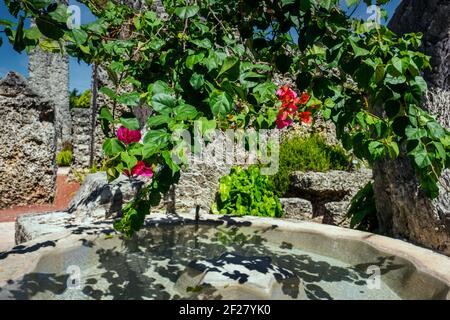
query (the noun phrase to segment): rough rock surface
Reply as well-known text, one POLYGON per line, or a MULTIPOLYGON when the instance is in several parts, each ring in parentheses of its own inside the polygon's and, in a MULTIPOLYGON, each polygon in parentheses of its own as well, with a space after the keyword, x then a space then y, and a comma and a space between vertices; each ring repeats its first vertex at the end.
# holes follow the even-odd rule
MULTIPOLYGON (((89 168, 90 152, 90 141, 91 113, 92 113, 91 109, 78 108, 74 108, 71 110, 73 134, 72 136, 73 154, 73 166, 80 168, 89 168)), ((103 158, 102 146, 104 139, 104 135, 100 127, 101 126, 96 126, 95 137, 95 150, 94 163, 99 164, 103 158)))
POLYGON ((425 71, 425 78, 431 86, 441 88, 446 90, 450 90, 450 17, 450 2, 447 0, 410 0, 401 2, 389 23, 389 28, 400 35, 412 32, 421 32, 424 34, 422 48, 424 53, 431 56, 432 71, 425 71))
MULTIPOLYGON (((322 223, 331 224, 336 224, 344 226, 348 226, 348 222, 346 218, 346 214, 352 199, 360 189, 372 180, 372 171, 367 169, 350 172, 334 170, 323 172, 293 172, 290 177, 290 187, 289 194, 294 197, 308 200, 312 205, 312 209, 308 220, 318 221, 318 217, 322 217, 322 223)), ((292 202, 289 208, 290 212, 295 211, 302 212, 305 207, 303 202, 298 202, 296 207, 292 202)), ((302 214, 305 218, 309 215, 302 214)))
POLYGON ((74 198, 69 205, 68 212, 74 214, 76 220, 80 222, 103 220, 107 219, 114 218, 119 214, 124 204, 135 197, 145 182, 138 180, 130 181, 127 177, 121 176, 109 184, 107 180, 106 173, 100 171, 99 173, 91 174, 87 176, 83 184, 74 198))
POLYGON ((34 49, 29 56, 29 83, 35 91, 42 96, 47 98, 52 101, 55 109, 55 125, 57 141, 57 149, 60 149, 62 142, 71 141, 71 117, 69 109, 69 60, 67 55, 62 55, 58 53, 53 53, 45 52, 39 49, 34 49))
POLYGON ((300 220, 312 220, 313 207, 311 202, 307 200, 300 198, 279 198, 284 212, 285 213, 284 218, 300 220))
POLYGON ((71 216, 66 212, 60 211, 62 212, 57 212, 23 215, 18 217, 15 224, 15 241, 16 245, 33 240, 40 237, 51 234, 56 234, 66 230, 65 226, 69 224, 69 219, 71 216))
POLYGON ((0 81, 0 197, 0 208, 5 208, 15 205, 40 204, 51 202, 54 196, 56 176, 55 151, 56 140, 54 122, 54 110, 51 102, 43 99, 32 89, 28 85, 26 80, 16 73, 10 72, 5 78, 0 81))
MULTIPOLYGON (((440 194, 438 198, 431 201, 422 191, 414 170, 409 160, 405 155, 394 161, 386 160, 378 162, 374 168, 374 191, 380 226, 383 232, 387 234, 408 239, 426 247, 441 251, 445 254, 450 255, 450 191, 450 171, 445 171, 442 175, 440 181, 440 194)), ((424 1, 416 0, 402 1, 388 27, 400 34, 410 32, 424 32, 423 52, 432 56, 431 63, 434 70, 425 72, 425 78, 432 90, 449 90, 450 28, 450 2, 437 0, 424 1)), ((443 120, 448 118, 448 103, 440 103, 444 100, 435 96, 426 103, 424 107, 436 116, 440 123, 450 129, 449 123, 443 120)))
POLYGON ((185 271, 177 281, 176 286, 180 292, 188 292, 188 288, 202 288, 199 293, 194 293, 193 296, 202 299, 212 299, 216 298, 227 299, 289 299, 306 300, 307 298, 302 282, 292 271, 284 269, 272 264, 271 257, 255 257, 241 256, 230 253, 224 253, 219 258, 211 260, 196 260, 189 263, 185 271))

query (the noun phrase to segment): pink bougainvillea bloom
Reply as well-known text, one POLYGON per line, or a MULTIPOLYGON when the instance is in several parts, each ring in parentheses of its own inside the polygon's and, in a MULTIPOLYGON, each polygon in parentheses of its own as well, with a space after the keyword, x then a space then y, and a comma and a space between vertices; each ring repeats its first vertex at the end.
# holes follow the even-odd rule
MULTIPOLYGON (((136 165, 132 168, 131 175, 132 176, 137 176, 152 177, 153 175, 153 171, 151 167, 146 166, 146 165, 144 161, 138 161, 136 165)), ((124 169, 123 172, 125 175, 129 177, 130 175, 130 173, 128 169, 124 169)))
POLYGON ((280 129, 289 126, 293 123, 293 120, 287 116, 289 116, 290 115, 286 112, 280 112, 277 117, 276 122, 277 128, 280 129))
POLYGON ((307 111, 303 112, 300 112, 299 116, 302 122, 307 123, 308 123, 308 124, 312 122, 311 112, 307 111))
POLYGON ((296 98, 297 97, 297 93, 287 86, 281 86, 277 91, 277 93, 276 93, 280 100, 287 101, 289 101, 296 98))
POLYGON ((286 112, 290 114, 295 114, 298 110, 298 108, 295 104, 291 103, 284 103, 280 109, 281 110, 286 112))
POLYGON ((138 130, 131 130, 125 127, 121 126, 117 131, 117 135, 118 139, 127 145, 130 144, 134 142, 139 142, 141 138, 141 132, 138 130))
POLYGON ((153 176, 153 172, 152 168, 146 165, 144 161, 138 161, 138 162, 134 168, 132 170, 132 174, 134 175, 147 177, 151 177, 153 176))

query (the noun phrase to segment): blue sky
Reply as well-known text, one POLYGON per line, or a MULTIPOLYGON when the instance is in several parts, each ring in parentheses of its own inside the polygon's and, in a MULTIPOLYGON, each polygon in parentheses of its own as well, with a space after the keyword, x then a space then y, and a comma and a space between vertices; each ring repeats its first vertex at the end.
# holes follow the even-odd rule
MULTIPOLYGON (((8 71, 15 71, 25 76, 28 76, 28 69, 27 71, 28 59, 26 53, 20 54, 13 50, 12 46, 7 41, 4 37, 4 34, 0 34, 3 38, 3 44, 0 48, 0 78, 4 76, 8 71)), ((90 88, 91 82, 91 68, 84 63, 78 63, 76 59, 72 58, 70 60, 70 89, 77 88, 80 92, 90 88)), ((69 4, 78 4, 81 8, 81 23, 83 24, 91 22, 96 19, 85 6, 73 0, 70 0, 69 4)), ((357 9, 354 14, 355 17, 363 19, 367 19, 369 15, 366 11, 366 6, 362 3, 357 9)), ((9 14, 3 0, 0 0, 0 19, 14 19, 9 14)), ((401 0, 393 0, 386 8, 389 14, 390 18, 396 8, 401 0)), ((345 0, 341 0, 341 4, 345 7, 345 0)), ((352 7, 349 12, 353 11, 352 7)))

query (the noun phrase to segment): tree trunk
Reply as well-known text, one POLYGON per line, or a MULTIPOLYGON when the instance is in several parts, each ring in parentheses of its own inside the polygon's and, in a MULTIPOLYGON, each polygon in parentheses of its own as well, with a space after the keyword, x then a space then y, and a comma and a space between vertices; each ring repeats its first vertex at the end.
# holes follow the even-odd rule
MULTIPOLYGON (((397 160, 387 160, 379 161, 374 167, 374 190, 377 209, 382 232, 397 237, 404 238, 426 247, 440 251, 445 254, 450 255, 450 192, 450 173, 447 169, 441 177, 440 196, 434 200, 428 199, 421 189, 415 172, 409 159, 403 153, 397 160)), ((434 69, 423 74, 430 88, 449 90, 450 34, 450 2, 435 0, 426 1, 420 0, 403 0, 397 9, 389 25, 391 29, 399 35, 411 32, 420 32, 424 33, 422 51, 432 57, 431 62, 434 69)), ((441 116, 448 112, 445 107, 447 103, 441 103, 439 106, 435 104, 427 108, 426 104, 423 108, 434 113, 444 126, 450 129, 441 116)), ((431 104, 437 102, 429 100, 431 104)))
POLYGON ((89 162, 89 166, 92 168, 94 164, 95 154, 95 138, 96 124, 98 104, 97 98, 98 82, 98 66, 95 62, 93 69, 93 76, 92 99, 92 109, 91 116, 90 137, 90 141, 89 162))

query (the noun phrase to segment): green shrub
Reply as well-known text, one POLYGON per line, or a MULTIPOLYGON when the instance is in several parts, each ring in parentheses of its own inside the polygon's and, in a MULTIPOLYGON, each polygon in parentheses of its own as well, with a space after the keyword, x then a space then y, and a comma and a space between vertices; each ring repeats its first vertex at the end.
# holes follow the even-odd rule
POLYGON ((75 88, 70 94, 69 99, 70 108, 89 108, 91 104, 92 95, 91 90, 85 90, 82 94, 78 94, 78 92, 75 88))
POLYGON ((71 165, 73 158, 73 154, 71 150, 63 150, 59 152, 57 156, 57 165, 60 167, 66 167, 71 165))
POLYGON ((292 172, 297 171, 315 171, 319 172, 331 170, 346 170, 349 166, 351 162, 350 158, 342 147, 336 146, 329 146, 319 134, 314 134, 307 137, 294 137, 285 141, 280 145, 279 162, 279 169, 277 173, 270 178, 274 186, 274 190, 279 197, 283 197, 287 194, 289 187, 289 177, 292 172))
POLYGON ((217 214, 228 214, 240 216, 247 215, 260 216, 281 217, 283 213, 280 201, 272 190, 273 187, 268 177, 261 175, 259 167, 252 165, 247 170, 239 167, 233 167, 229 175, 223 176, 220 180, 219 191, 216 197, 216 202, 212 204, 211 212, 217 214))
POLYGON ((350 227, 354 229, 373 232, 378 229, 378 224, 377 213, 375 204, 373 186, 372 182, 369 182, 366 186, 359 191, 353 198, 351 202, 351 205, 347 213, 347 217, 351 218, 350 223, 350 227))

